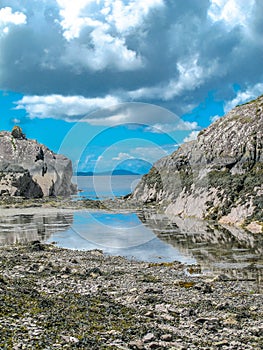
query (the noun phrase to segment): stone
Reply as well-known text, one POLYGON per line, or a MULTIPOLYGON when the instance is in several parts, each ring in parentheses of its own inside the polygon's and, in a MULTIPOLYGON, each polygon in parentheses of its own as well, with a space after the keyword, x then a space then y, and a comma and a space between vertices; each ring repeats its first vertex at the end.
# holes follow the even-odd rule
POLYGON ((138 340, 139 341, 133 341, 129 342, 129 347, 132 349, 140 350, 144 349, 144 346, 142 341, 138 340))
POLYGON ((62 273, 66 274, 70 274, 71 272, 71 268, 68 266, 64 266, 61 270, 62 273))
POLYGON ((165 334, 161 336, 161 340, 169 342, 172 340, 172 335, 170 334, 165 334))
POLYGON ((31 244, 31 250, 34 251, 41 251, 45 250, 45 244, 41 243, 40 241, 36 240, 37 241, 32 241, 31 244))
POLYGON ((68 336, 62 335, 61 337, 68 343, 75 343, 75 344, 79 342, 80 341, 76 338, 72 336, 68 336))
POLYGON ((239 226, 247 223, 246 229, 258 233, 262 232, 262 204, 263 187, 262 182, 263 160, 263 95, 249 103, 236 107, 225 116, 219 119, 198 134, 197 140, 183 144, 172 154, 157 161, 148 174, 143 177, 127 201, 131 203, 150 203, 162 207, 166 215, 171 219, 177 216, 216 220, 223 224, 239 226))
POLYGON ((34 140, 27 139, 19 134, 19 130, 18 129, 13 133, 17 136, 15 138, 12 133, 5 131, 0 132, 0 196, 20 196, 28 198, 38 198, 52 196, 68 196, 76 192, 76 186, 71 183, 73 170, 71 161, 63 155, 56 154, 43 145, 34 140))
POLYGON ((86 276, 89 277, 95 278, 102 275, 103 274, 101 270, 97 267, 93 267, 95 268, 92 268, 86 271, 86 276))
POLYGON ((155 337, 153 333, 149 333, 147 334, 143 337, 143 341, 144 343, 148 343, 156 339, 155 338, 155 337))
POLYGON ((6 285, 7 284, 6 279, 2 276, 0 274, 0 284, 2 284, 6 285))
POLYGON ((159 349, 160 347, 158 342, 152 342, 150 343, 149 343, 148 347, 151 349, 159 349))

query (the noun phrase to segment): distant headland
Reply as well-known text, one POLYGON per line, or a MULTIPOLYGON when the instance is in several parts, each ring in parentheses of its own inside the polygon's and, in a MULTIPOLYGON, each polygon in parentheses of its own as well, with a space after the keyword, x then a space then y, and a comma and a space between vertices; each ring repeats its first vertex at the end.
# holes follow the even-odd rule
POLYGON ((90 172, 92 171, 87 172, 79 171, 73 175, 82 176, 118 176, 122 175, 131 176, 141 176, 144 174, 141 174, 127 170, 123 169, 116 169, 112 171, 98 172, 90 172))

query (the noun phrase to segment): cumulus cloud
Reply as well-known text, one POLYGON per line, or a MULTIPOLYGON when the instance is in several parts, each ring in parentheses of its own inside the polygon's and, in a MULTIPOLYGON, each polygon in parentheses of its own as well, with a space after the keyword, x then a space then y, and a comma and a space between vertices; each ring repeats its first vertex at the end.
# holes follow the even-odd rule
POLYGON ((133 156, 129 154, 124 152, 120 152, 117 156, 112 158, 113 160, 118 161, 123 161, 129 159, 134 159, 134 157, 133 156))
POLYGON ((11 7, 5 7, 0 10, 0 23, 3 24, 9 24, 11 23, 17 25, 26 23, 26 18, 25 14, 22 13, 17 11, 15 12, 13 12, 11 7))
POLYGON ((76 3, 66 0, 56 0, 60 8, 61 21, 58 21, 63 29, 63 35, 69 43, 67 47, 63 61, 69 65, 78 64, 95 71, 99 71, 109 67, 122 71, 134 70, 141 67, 143 63, 139 53, 128 47, 126 34, 132 31, 134 32, 135 28, 142 24, 144 17, 148 15, 150 9, 162 5, 162 0, 146 1, 131 1, 127 5, 121 1, 106 1, 101 4, 97 1, 87 0, 82 0, 76 3), (81 31, 85 31, 89 38, 88 42, 81 40, 74 40, 81 38, 81 31), (73 39, 74 42, 70 43, 73 39))
POLYGON ((149 126, 145 129, 147 130, 156 133, 167 133, 175 131, 186 131, 190 130, 199 129, 200 128, 197 123, 198 122, 192 122, 181 120, 183 119, 176 118, 173 123, 164 123, 160 121, 159 123, 152 125, 154 126, 149 126))
MULTIPOLYGON (((237 100, 244 99, 233 87, 233 83, 238 85, 243 93, 251 91, 259 91, 259 84, 263 79, 262 65, 263 47, 263 1, 257 0, 166 1, 162 0, 79 0, 74 2, 70 0, 57 0, 41 1, 29 0, 25 2, 2 0, 0 10, 0 30, 5 31, 4 35, 0 35, 0 89, 20 92, 27 96, 17 105, 24 109, 32 116, 73 119, 74 113, 79 113, 79 117, 102 105, 106 99, 106 107, 112 102, 107 100, 128 102, 135 101, 158 104, 171 110, 179 116, 197 106, 206 99, 209 91, 213 90, 216 98, 220 100, 229 100, 226 109, 237 100), (38 96, 39 102, 32 102, 32 97, 38 96), (76 107, 71 104, 70 99, 75 99, 76 107), (50 103, 50 99, 55 100, 59 103, 50 103), (67 106, 71 112, 67 112, 67 106)), ((119 113, 104 119, 98 116, 97 125, 105 121, 107 126, 115 122, 135 119, 119 113)), ((162 119, 154 119, 150 125, 161 126, 164 130, 174 124, 162 119)), ((97 122, 92 118, 92 124, 97 122)))
POLYGON ((158 160, 159 159, 169 154, 171 152, 169 152, 164 148, 166 147, 155 145, 150 146, 138 147, 137 147, 131 150, 131 154, 136 158, 138 158, 147 161, 152 164, 158 160))
POLYGON ((9 32, 9 28, 13 25, 17 25, 26 24, 27 20, 27 18, 25 14, 21 12, 18 11, 14 12, 13 11, 11 7, 5 7, 0 9, 0 34, 1 36, 1 31, 2 29, 2 33, 6 34, 9 32))
POLYGON ((208 15, 214 23, 215 22, 220 21, 224 21, 227 26, 228 26, 229 30, 236 26, 242 25, 242 26, 246 27, 249 21, 251 14, 253 8, 255 4, 254 0, 249 1, 245 0, 211 0, 211 5, 208 11, 208 15))
POLYGON ((259 83, 252 87, 251 87, 244 91, 239 91, 234 99, 226 103, 224 109, 226 113, 238 105, 241 104, 245 103, 257 97, 263 93, 263 83, 259 83))
POLYGON ((177 78, 172 79, 168 81, 168 83, 148 88, 143 87, 138 89, 134 91, 129 92, 129 96, 134 99, 149 98, 155 98, 157 99, 161 97, 164 100, 170 100, 187 92, 188 91, 192 91, 196 89, 205 81, 206 77, 211 77, 216 70, 216 62, 211 62, 209 67, 205 69, 205 68, 199 65, 198 61, 198 57, 188 57, 188 59, 183 61, 179 61, 176 65, 177 71, 179 73, 177 78))
POLYGON ((21 120, 17 118, 15 118, 11 120, 12 122, 12 123, 16 124, 20 124, 21 122, 21 120))
POLYGON ((168 110, 152 104, 140 103, 121 103, 120 99, 110 95, 103 98, 85 98, 82 96, 47 95, 49 96, 24 96, 21 100, 17 101, 16 109, 25 109, 31 119, 36 118, 48 118, 52 117, 58 119, 64 119, 68 121, 74 122, 78 121, 82 122, 86 122, 92 125, 111 126, 126 124, 130 124, 130 127, 143 127, 146 131, 150 131, 154 133, 170 132, 178 130, 191 130, 200 128, 196 122, 184 121, 176 115, 168 110))
POLYGON ((141 57, 134 51, 127 48, 125 41, 123 38, 114 37, 105 31, 105 26, 100 26, 92 31, 90 35, 90 41, 92 49, 86 45, 75 45, 77 43, 69 44, 65 52, 65 56, 63 58, 63 62, 67 65, 72 66, 73 64, 78 65, 78 69, 84 70, 82 69, 88 68, 94 71, 101 71, 109 66, 113 69, 119 71, 129 71, 141 67, 143 64, 141 57))
POLYGON ((25 109, 27 112, 30 118, 48 118, 52 117, 58 119, 65 119, 69 121, 76 121, 80 120, 88 113, 90 113, 98 109, 118 104, 120 102, 118 98, 109 95, 103 98, 85 98, 82 96, 72 96, 52 95, 47 96, 24 96, 21 100, 17 101, 16 109, 25 109))
POLYGON ((189 142, 197 139, 197 137, 199 133, 199 131, 193 131, 188 135, 190 136, 185 137, 183 141, 184 142, 189 142))

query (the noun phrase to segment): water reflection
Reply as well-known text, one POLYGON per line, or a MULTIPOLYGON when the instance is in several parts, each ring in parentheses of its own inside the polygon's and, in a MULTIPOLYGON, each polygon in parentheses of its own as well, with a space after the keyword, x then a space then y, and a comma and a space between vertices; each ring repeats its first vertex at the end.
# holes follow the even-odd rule
POLYGON ((48 239, 54 232, 64 231, 72 225, 73 221, 73 214, 54 213, 49 215, 33 214, 25 214, 10 216, 4 216, 0 217, 0 244, 2 245, 19 243, 23 243, 35 240, 40 240, 44 241, 48 239))
POLYGON ((253 234, 241 229, 235 227, 218 225, 217 224, 191 218, 187 218, 183 219, 179 217, 170 218, 162 214, 157 214, 154 212, 146 211, 138 214, 141 221, 155 233, 157 237, 169 244, 177 248, 182 254, 186 253, 191 255, 201 266, 203 271, 217 271, 225 273, 236 278, 255 279, 262 282, 263 272, 263 237, 259 234, 253 234))
POLYGON ((152 230, 143 224, 135 213, 122 213, 94 212, 82 211, 74 214, 74 224, 64 232, 57 233, 51 236, 48 241, 56 241, 59 246, 74 249, 88 250, 93 249, 101 249, 106 253, 113 255, 119 255, 140 260, 149 261, 179 261, 183 263, 192 264, 196 262, 190 255, 186 253, 182 254, 178 249, 165 242, 157 237, 152 230))
POLYGON ((72 214, 58 213, 5 216, 0 217, 0 245, 34 240, 38 239, 47 242, 56 241, 59 246, 74 249, 88 250, 93 249, 101 249, 108 254, 119 255, 146 261, 178 261, 189 264, 195 263, 200 264, 202 272, 216 271, 236 278, 249 279, 255 279, 260 283, 262 279, 262 271, 263 261, 262 257, 263 247, 263 235, 249 233, 243 230, 232 227, 225 227, 210 223, 193 219, 182 219, 178 217, 172 219, 154 212, 148 211, 137 213, 116 213, 83 211, 72 214))

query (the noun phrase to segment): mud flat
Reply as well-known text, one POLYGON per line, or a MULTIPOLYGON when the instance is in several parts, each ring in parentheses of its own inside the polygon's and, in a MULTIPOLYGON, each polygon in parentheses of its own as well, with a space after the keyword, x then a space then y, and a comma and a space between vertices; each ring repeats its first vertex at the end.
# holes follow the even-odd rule
POLYGON ((98 250, 88 251, 81 251, 61 249, 52 244, 48 245, 37 241, 22 245, 11 245, 0 248, 0 349, 158 349, 263 349, 262 331, 263 297, 258 284, 253 280, 235 280, 225 275, 201 275, 198 266, 185 266, 179 263, 150 263, 127 260, 122 257, 107 256, 98 250))

